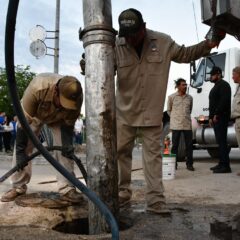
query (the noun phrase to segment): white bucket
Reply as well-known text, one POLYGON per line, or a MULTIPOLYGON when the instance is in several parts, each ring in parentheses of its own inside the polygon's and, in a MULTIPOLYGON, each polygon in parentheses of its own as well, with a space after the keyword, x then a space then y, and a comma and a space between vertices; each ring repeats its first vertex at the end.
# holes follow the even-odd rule
POLYGON ((163 154, 162 159, 162 179, 165 180, 171 180, 175 178, 175 174, 176 170, 175 168, 176 162, 176 155, 174 154, 163 154))

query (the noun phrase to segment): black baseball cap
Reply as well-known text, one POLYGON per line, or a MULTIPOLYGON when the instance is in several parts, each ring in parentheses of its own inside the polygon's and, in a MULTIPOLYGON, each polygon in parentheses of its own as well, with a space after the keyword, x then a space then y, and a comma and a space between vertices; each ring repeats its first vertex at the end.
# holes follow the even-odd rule
POLYGON ((211 76, 217 74, 221 74, 222 76, 222 69, 220 67, 214 66, 209 73, 211 76))
POLYGON ((138 32, 143 24, 144 22, 142 16, 142 15, 138 10, 131 8, 124 11, 120 14, 118 19, 119 25, 119 37, 122 37, 132 35, 138 32))

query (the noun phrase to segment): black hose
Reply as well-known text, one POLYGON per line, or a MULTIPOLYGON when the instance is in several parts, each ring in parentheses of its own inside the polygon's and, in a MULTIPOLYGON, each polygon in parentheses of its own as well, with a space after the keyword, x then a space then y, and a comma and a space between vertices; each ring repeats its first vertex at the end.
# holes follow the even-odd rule
POLYGON ((97 196, 94 192, 89 189, 83 184, 74 176, 64 168, 61 164, 56 161, 40 142, 35 135, 28 124, 23 112, 19 99, 17 92, 15 76, 14 61, 14 45, 15 31, 17 11, 18 11, 19 0, 9 0, 8 10, 7 15, 6 23, 5 40, 5 56, 6 70, 8 81, 8 85, 13 104, 18 117, 20 123, 24 130, 35 146, 50 163, 65 177, 81 191, 99 208, 100 212, 104 215, 106 220, 110 227, 112 234, 112 239, 119 240, 119 232, 117 223, 114 217, 110 211, 107 207, 97 196))
MULTIPOLYGON (((39 151, 37 151, 32 154, 33 155, 28 156, 24 163, 18 164, 11 169, 1 177, 0 178, 0 183, 5 181, 8 178, 14 173, 17 171, 21 170, 23 167, 27 166, 28 162, 32 160, 34 158, 41 154, 41 152, 39 151)), ((79 169, 82 174, 85 181, 87 184, 87 173, 80 159, 75 155, 74 155, 70 157, 75 162, 79 169)), ((53 146, 51 147, 47 147, 45 148, 49 151, 58 150, 58 151, 62 151, 62 147, 60 146, 53 146)))

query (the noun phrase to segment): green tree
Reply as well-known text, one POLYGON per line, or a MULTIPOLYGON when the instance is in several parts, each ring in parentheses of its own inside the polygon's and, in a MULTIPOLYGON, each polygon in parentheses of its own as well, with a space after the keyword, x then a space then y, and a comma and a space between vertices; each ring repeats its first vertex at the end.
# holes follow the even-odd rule
MULTIPOLYGON (((6 69, 1 67, 0 68, 0 112, 6 112, 6 114, 11 116, 15 115, 12 100, 9 91, 7 80, 6 69)), ((36 74, 30 71, 30 66, 22 67, 24 66, 19 65, 15 67, 15 74, 19 98, 21 99, 24 92, 29 83, 36 74)))

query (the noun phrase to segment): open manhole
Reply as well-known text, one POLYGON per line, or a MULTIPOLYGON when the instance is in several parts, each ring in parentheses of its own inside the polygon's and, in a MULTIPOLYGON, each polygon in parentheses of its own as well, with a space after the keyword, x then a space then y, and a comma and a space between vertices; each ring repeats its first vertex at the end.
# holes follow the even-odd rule
POLYGON ((53 230, 64 233, 72 234, 85 235, 89 235, 89 227, 88 218, 79 218, 81 219, 76 219, 72 221, 68 222, 66 221, 61 223, 55 227, 54 226, 53 230))
MULTIPOLYGON (((62 222, 53 228, 53 230, 64 233, 82 235, 89 235, 89 225, 88 218, 79 218, 81 219, 76 219, 72 221, 66 221, 62 222)), ((125 218, 120 220, 118 226, 119 224, 119 230, 121 231, 126 230, 133 226, 133 222, 129 219, 125 218)))

